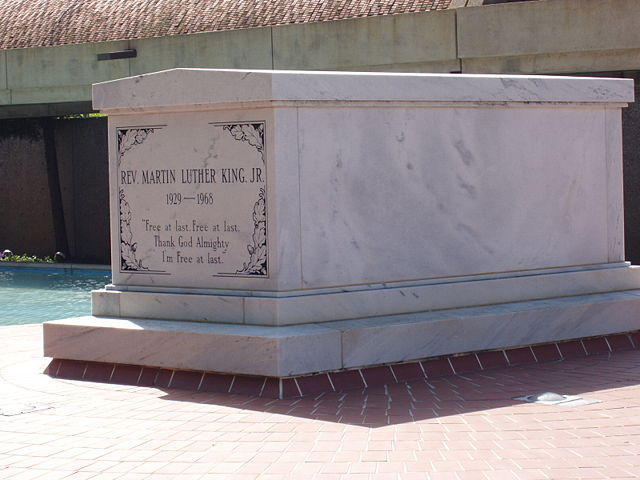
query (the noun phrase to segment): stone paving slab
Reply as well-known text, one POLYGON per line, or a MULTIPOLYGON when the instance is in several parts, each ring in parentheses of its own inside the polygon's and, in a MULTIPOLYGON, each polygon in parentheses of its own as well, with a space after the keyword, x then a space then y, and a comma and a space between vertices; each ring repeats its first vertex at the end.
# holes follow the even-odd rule
POLYGON ((640 478, 640 351, 628 351, 528 366, 521 366, 352 391, 285 400, 53 379, 41 373, 50 359, 42 358, 42 325, 0 327, 0 412, 0 470, 0 479, 25 480, 137 480, 300 479, 323 480, 501 479, 640 478), (514 401, 513 397, 546 391, 578 396, 601 401, 571 408, 514 401))

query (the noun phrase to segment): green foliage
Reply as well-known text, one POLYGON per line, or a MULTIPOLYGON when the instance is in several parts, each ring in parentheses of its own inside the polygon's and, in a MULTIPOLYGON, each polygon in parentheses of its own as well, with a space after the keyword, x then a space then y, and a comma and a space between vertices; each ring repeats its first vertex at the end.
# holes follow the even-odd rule
POLYGON ((105 114, 97 113, 88 113, 84 114, 71 114, 56 118, 63 119, 68 119, 87 118, 95 118, 106 117, 106 115, 105 114))
POLYGON ((49 256, 43 258, 32 255, 24 254, 15 254, 11 255, 8 255, 0 257, 0 262, 18 262, 22 263, 31 262, 50 263, 54 263, 54 259, 49 256))

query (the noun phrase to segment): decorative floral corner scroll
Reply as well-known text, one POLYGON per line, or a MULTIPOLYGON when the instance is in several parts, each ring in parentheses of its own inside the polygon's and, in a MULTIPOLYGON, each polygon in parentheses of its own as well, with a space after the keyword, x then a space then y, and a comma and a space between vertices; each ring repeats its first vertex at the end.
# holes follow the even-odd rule
POLYGON ((117 128, 117 137, 118 149, 117 153, 118 167, 121 164, 124 154, 135 146, 141 144, 145 141, 149 134, 153 133, 158 128, 150 127, 136 127, 132 128, 117 128))
MULTIPOLYGON (((243 262, 243 268, 237 270, 235 274, 240 274, 256 276, 268 276, 267 224, 266 195, 266 188, 260 188, 258 195, 258 200, 255 202, 252 215, 254 226, 254 231, 252 237, 252 244, 247 245, 247 250, 249 254, 249 262, 243 262)), ((225 124, 222 129, 229 131, 233 138, 239 141, 243 141, 254 147, 260 153, 263 164, 265 164, 264 151, 264 134, 265 126, 264 122, 225 124)))
MULTIPOLYGON (((127 201, 124 189, 120 186, 119 193, 120 246, 121 268, 122 271, 139 271, 148 270, 141 260, 136 259, 137 242, 133 241, 133 234, 131 228, 131 223, 132 217, 130 205, 127 201)), ((119 128, 116 130, 117 134, 117 158, 118 168, 120 168, 125 153, 133 148, 134 146, 142 144, 158 127, 136 127, 132 128, 119 128)))
POLYGON ((120 246, 121 270, 137 271, 142 270, 149 270, 142 262, 136 258, 137 243, 133 241, 133 235, 131 229, 131 209, 125 197, 124 189, 120 188, 119 193, 120 228, 120 246))

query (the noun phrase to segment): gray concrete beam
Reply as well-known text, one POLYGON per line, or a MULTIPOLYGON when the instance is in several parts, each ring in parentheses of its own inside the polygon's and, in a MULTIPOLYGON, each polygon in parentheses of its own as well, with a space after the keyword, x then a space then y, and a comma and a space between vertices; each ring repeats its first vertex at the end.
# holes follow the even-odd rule
POLYGON ((513 3, 458 9, 458 38, 460 58, 509 57, 543 54, 554 54, 574 52, 621 50, 640 48, 640 31, 637 20, 640 15, 640 3, 636 0, 542 0, 534 2, 513 3))
POLYGON ((18 105, 4 105, 0 104, 0 119, 7 118, 11 118, 63 116, 74 114, 82 114, 92 112, 92 106, 89 100, 84 102, 56 103, 50 103, 18 105))
POLYGON ((6 67, 7 56, 6 51, 0 51, 0 91, 7 89, 7 65, 6 67))
POLYGON ((9 104, 11 103, 11 93, 8 89, 7 84, 7 78, 6 51, 0 51, 0 105, 9 104))
MULTIPOLYGON (((497 73, 582 73, 640 69, 640 31, 635 21, 640 15, 640 2, 636 0, 545 0, 472 7, 473 0, 456 0, 455 8, 450 10, 281 26, 90 44, 81 44, 0 51, 0 105, 37 105, 90 101, 90 85, 97 82, 176 67, 353 70, 376 71, 497 73), (137 48, 137 58, 99 61, 96 54, 127 49, 137 48)), ((23 106, 18 111, 28 112, 23 106)))
POLYGON ((86 101, 91 98, 91 85, 66 85, 64 86, 59 86, 32 88, 23 88, 11 89, 11 104, 18 104, 47 103, 52 102, 58 103, 65 102, 71 102, 86 101))
POLYGON ((377 70, 395 70, 401 65, 422 65, 425 69, 432 65, 439 67, 446 66, 448 70, 458 70, 455 42, 455 10, 373 17, 327 22, 278 26, 273 29, 274 69, 377 70))
POLYGON ((131 40, 130 45, 138 51, 138 56, 130 61, 131 68, 130 75, 135 75, 179 67, 192 68, 237 68, 272 69, 271 28, 254 28, 241 30, 205 33, 189 35, 131 40))
POLYGON ((640 47, 635 49, 561 53, 530 55, 520 55, 496 57, 465 58, 461 60, 463 73, 501 73, 524 74, 545 74, 580 73, 588 75, 594 72, 609 72, 640 69, 640 47))
POLYGON ((75 86, 86 86, 97 81, 104 81, 129 75, 128 60, 117 60, 97 61, 97 54, 107 52, 123 50, 128 48, 128 42, 124 41, 114 42, 78 44, 48 47, 6 50, 7 60, 7 89, 30 89, 75 86))

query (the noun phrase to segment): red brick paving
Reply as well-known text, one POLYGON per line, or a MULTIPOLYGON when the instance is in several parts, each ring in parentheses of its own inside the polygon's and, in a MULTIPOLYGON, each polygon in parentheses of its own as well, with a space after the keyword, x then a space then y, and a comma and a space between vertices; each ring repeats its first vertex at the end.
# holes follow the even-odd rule
POLYGON ((129 365, 54 359, 44 370, 49 376, 69 380, 83 380, 162 388, 173 388, 211 392, 230 393, 282 399, 301 396, 316 396, 322 393, 377 387, 421 379, 427 379, 475 372, 509 366, 520 366, 529 364, 559 361, 568 358, 602 354, 640 348, 632 342, 636 332, 622 334, 578 339, 553 344, 541 344, 496 351, 485 351, 390 365, 368 367, 347 371, 314 374, 283 379, 277 378, 164 369, 129 365))
MULTIPOLYGON (((41 358, 41 325, 0 327, 0 408, 5 410, 13 404, 34 404, 41 409, 19 415, 0 417, 0 479, 25 480, 181 480, 308 479, 312 480, 515 479, 640 478, 640 350, 576 357, 557 362, 512 367, 424 379, 412 379, 397 384, 283 400, 225 393, 212 393, 55 379, 41 373, 49 360, 41 358), (571 408, 516 402, 512 397, 549 391, 598 399, 600 403, 571 408)), ((162 371, 144 369, 148 375, 158 375, 157 382, 194 383, 194 378, 161 379, 162 371)), ((85 364, 88 374, 101 378, 108 373, 85 364)), ((137 372, 115 370, 112 374, 130 378, 137 372)), ((250 391, 258 387, 250 384, 237 386, 250 391)), ((602 350, 602 344, 588 345, 584 348, 602 350)))

